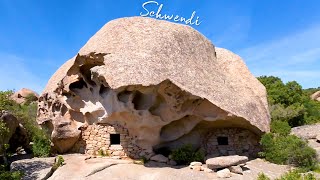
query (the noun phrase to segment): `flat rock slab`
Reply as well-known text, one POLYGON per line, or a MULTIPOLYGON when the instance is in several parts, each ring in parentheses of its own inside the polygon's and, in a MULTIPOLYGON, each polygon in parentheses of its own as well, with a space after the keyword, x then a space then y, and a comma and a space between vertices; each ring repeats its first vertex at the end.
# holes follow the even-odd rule
POLYGON ((151 158, 150 160, 158 162, 165 163, 169 161, 170 160, 166 157, 160 154, 159 154, 157 155, 156 155, 152 157, 151 158))
POLYGON ((232 177, 227 180, 257 180, 258 175, 262 172, 266 175, 272 180, 274 180, 281 177, 284 174, 290 170, 290 167, 286 165, 280 165, 274 164, 258 158, 259 159, 252 160, 246 163, 246 164, 243 168, 243 175, 237 174, 232 174, 232 177))
MULTIPOLYGON (((63 155, 66 164, 61 167, 58 168, 49 179, 50 180, 76 180, 85 179, 98 172, 118 164, 129 164, 134 162, 131 160, 126 160, 114 159, 107 157, 103 157, 87 159, 87 155, 77 154, 70 154, 68 155, 63 155)), ((123 171, 124 173, 128 170, 124 169, 123 171)))
POLYGON ((315 149, 318 156, 317 157, 319 162, 320 160, 320 144, 317 140, 313 139, 309 139, 308 141, 308 145, 312 148, 315 149))
POLYGON ((248 161, 248 157, 244 156, 241 156, 235 155, 233 156, 224 156, 212 158, 206 160, 207 167, 211 169, 215 169, 224 168, 232 166, 234 166, 245 163, 248 161))
POLYGON ((23 180, 39 180, 44 178, 50 171, 55 159, 54 157, 49 157, 51 158, 36 158, 19 160, 12 162, 10 166, 10 170, 13 171, 20 171, 24 173, 24 175, 23 180))
MULTIPOLYGON (((63 155, 66 164, 58 169, 48 180, 62 180, 102 180, 106 179, 111 180, 173 180, 171 179, 206 180, 219 179, 217 173, 213 172, 195 171, 186 166, 178 166, 170 167, 163 163, 158 163, 151 161, 144 165, 133 164, 130 160, 116 160, 109 158, 98 158, 86 159, 87 156, 83 155, 63 155)), ((259 173, 263 172, 272 179, 278 178, 289 170, 288 166, 273 164, 260 159, 256 159, 246 163, 243 173, 243 175, 231 173, 231 177, 227 180, 256 180, 259 173)))
POLYGON ((306 125, 292 128, 291 133, 292 134, 293 134, 301 138, 306 139, 317 139, 315 138, 319 135, 320 123, 317 124, 310 125, 306 125))

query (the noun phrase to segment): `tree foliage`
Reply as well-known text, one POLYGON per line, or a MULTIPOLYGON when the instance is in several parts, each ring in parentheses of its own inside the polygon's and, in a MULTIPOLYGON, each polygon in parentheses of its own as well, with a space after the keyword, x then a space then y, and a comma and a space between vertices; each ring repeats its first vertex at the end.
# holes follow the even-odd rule
POLYGON ((271 115, 273 121, 284 121, 288 122, 291 127, 299 126, 299 125, 315 123, 320 121, 320 102, 314 101, 310 99, 310 93, 315 90, 303 90, 301 85, 294 81, 284 83, 280 78, 272 76, 262 76, 258 78, 260 81, 266 88, 268 96, 269 107, 271 115))
POLYGON ((316 151, 310 147, 309 147, 307 143, 296 136, 292 135, 287 135, 285 136, 277 134, 269 133, 264 135, 263 135, 260 142, 263 148, 263 152, 259 154, 266 158, 266 160, 277 164, 287 164, 296 166, 307 170, 311 170, 315 167, 317 163, 316 156, 316 151))
POLYGON ((192 146, 191 144, 187 144, 177 149, 173 151, 172 151, 171 155, 173 160, 175 160, 178 164, 182 165, 186 165, 192 163, 190 162, 196 161, 203 162, 204 160, 204 153, 200 150, 196 151, 192 146))
MULTIPOLYGON (((13 94, 13 91, 0 91, 0 111, 4 110, 8 111, 18 118, 19 120, 26 129, 29 137, 29 139, 33 141, 33 144, 32 149, 35 156, 43 157, 48 156, 49 156, 50 152, 50 142, 48 137, 44 131, 44 130, 40 129, 36 121, 37 105, 38 104, 34 102, 35 98, 32 94, 26 98, 26 103, 22 104, 18 104, 9 97, 13 94)), ((2 130, 1 127, 1 123, 0 126, 0 135, 2 130)))

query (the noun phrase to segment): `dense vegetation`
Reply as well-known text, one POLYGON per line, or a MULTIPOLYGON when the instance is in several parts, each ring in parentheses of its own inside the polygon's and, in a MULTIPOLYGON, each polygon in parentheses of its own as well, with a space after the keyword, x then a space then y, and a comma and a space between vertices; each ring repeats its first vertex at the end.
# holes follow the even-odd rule
POLYGON ((171 155, 173 160, 177 162, 180 165, 188 165, 192 162, 195 161, 199 162, 203 162, 204 160, 204 153, 199 150, 197 151, 191 146, 193 145, 187 144, 177 149, 173 151, 172 151, 171 155))
MULTIPOLYGON (((275 179, 278 180, 317 180, 315 176, 313 174, 309 173, 305 174, 301 174, 299 171, 295 170, 294 171, 290 171, 279 178, 275 179)), ((257 180, 269 180, 271 179, 264 174, 265 173, 260 173, 258 176, 257 180)))
MULTIPOLYGON (((32 96, 27 97, 25 104, 19 104, 9 98, 13 93, 13 91, 0 91, 0 111, 4 110, 8 111, 17 117, 26 129, 30 140, 33 142, 32 149, 33 155, 39 157, 45 157, 50 155, 50 143, 49 139, 44 131, 40 129, 36 122, 36 114, 37 104, 32 100, 36 99, 32 96)), ((22 175, 20 172, 11 172, 5 171, 9 168, 5 166, 9 165, 6 161, 7 157, 6 153, 10 145, 4 143, 4 139, 5 140, 9 132, 9 130, 4 123, 5 122, 0 121, 0 155, 2 155, 4 160, 4 164, 0 167, 0 179, 21 179, 22 175)))
POLYGON ((317 166, 316 151, 308 146, 307 142, 293 135, 289 135, 292 127, 320 122, 320 103, 310 99, 310 95, 316 91, 316 89, 303 90, 300 84, 294 81, 286 83, 283 83, 280 78, 271 76, 269 77, 263 76, 258 78, 265 86, 267 90, 269 106, 271 117, 271 133, 268 133, 262 136, 261 143, 263 150, 264 151, 259 154, 267 159, 268 161, 279 164, 290 164, 299 167, 304 170, 314 170, 317 166))
POLYGON ((283 83, 281 79, 277 77, 271 76, 263 76, 258 78, 262 84, 266 87, 268 96, 268 101, 269 103, 271 116, 273 121, 277 120, 284 121, 288 122, 291 127, 307 124, 311 124, 313 123, 320 122, 320 102, 314 101, 310 99, 310 95, 318 89, 311 89, 303 90, 301 85, 294 81, 283 83))
POLYGON ((275 123, 276 121, 272 122, 272 127, 277 127, 271 132, 273 133, 268 133, 262 136, 261 143, 264 151, 260 154, 264 157, 269 161, 278 164, 288 164, 296 166, 302 168, 306 170, 311 170, 315 168, 317 164, 316 155, 316 151, 308 146, 307 142, 293 135, 289 135, 288 131, 286 134, 288 126, 290 128, 289 124, 281 123, 275 123))
POLYGON ((13 93, 13 91, 0 91, 0 111, 4 110, 8 111, 16 116, 27 130, 29 138, 33 143, 32 150, 33 150, 33 154, 38 157, 44 157, 49 156, 50 152, 50 142, 45 132, 41 129, 39 127, 36 122, 37 103, 33 102, 35 98, 32 96, 28 96, 26 102, 23 104, 19 104, 9 98, 13 93))

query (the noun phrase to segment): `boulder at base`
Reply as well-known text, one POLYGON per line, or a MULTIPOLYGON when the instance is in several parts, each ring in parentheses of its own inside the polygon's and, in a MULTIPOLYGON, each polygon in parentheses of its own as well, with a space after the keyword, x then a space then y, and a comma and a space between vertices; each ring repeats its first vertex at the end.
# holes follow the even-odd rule
POLYGON ((13 94, 12 96, 11 94, 11 99, 18 103, 18 104, 22 104, 26 102, 27 101, 34 102, 32 101, 37 101, 39 96, 36 92, 26 88, 23 88, 13 94))
POLYGON ((224 168, 232 166, 234 166, 245 163, 248 161, 248 157, 244 156, 241 156, 236 155, 232 156, 224 156, 220 157, 212 158, 206 160, 207 167, 211 169, 217 169, 224 168))

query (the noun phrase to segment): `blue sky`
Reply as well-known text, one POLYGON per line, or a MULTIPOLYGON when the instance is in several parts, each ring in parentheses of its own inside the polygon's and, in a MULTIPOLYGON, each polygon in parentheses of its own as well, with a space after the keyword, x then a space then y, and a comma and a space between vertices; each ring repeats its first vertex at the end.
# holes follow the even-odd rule
MULTIPOLYGON (((215 46, 226 48, 240 55, 245 61, 252 73, 257 76, 262 75, 273 75, 281 77, 285 81, 297 80, 304 88, 320 87, 320 1, 316 0, 303 1, 299 0, 243 0, 239 1, 229 0, 212 0, 207 2, 195 0, 155 0, 163 5, 162 14, 172 14, 189 17, 194 10, 202 22, 200 26, 192 26, 209 38, 215 46)), ((1 25, 0 32, 0 55, 1 59, 0 74, 0 90, 13 89, 17 90, 23 87, 31 88, 40 93, 53 73, 67 60, 74 56, 87 40, 107 22, 116 18, 131 16, 138 16, 144 11, 141 5, 149 0, 117 0, 63 1, 59 0, 51 1, 31 0, 27 1, 19 0, 0 0, 0 21, 1 25)), ((156 12, 158 6, 152 5, 147 8, 156 12)))

